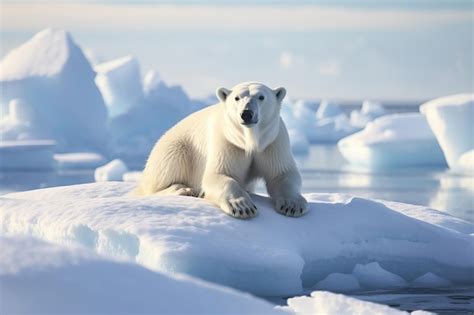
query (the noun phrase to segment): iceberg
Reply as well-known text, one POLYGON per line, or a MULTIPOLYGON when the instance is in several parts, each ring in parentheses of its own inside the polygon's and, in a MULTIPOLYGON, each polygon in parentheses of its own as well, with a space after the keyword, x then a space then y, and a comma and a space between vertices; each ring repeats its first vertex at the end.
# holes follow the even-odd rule
POLYGON ((362 105, 361 110, 353 110, 350 114, 350 121, 351 125, 356 127, 363 128, 367 125, 368 122, 372 121, 377 118, 387 114, 383 106, 378 102, 371 101, 369 100, 365 100, 362 105))
POLYGON ((108 108, 109 117, 115 117, 125 113, 142 101, 143 93, 139 64, 136 58, 131 55, 120 58, 96 65, 94 69, 97 73, 95 81, 101 93, 108 108))
POLYGON ((29 171, 48 170, 52 170, 57 166, 53 157, 56 144, 56 142, 51 140, 21 140, 17 141, 0 141, 0 170, 25 170, 29 171))
POLYGON ((438 98, 421 105, 420 110, 425 116, 440 145, 448 164, 450 168, 457 169, 465 169, 469 170, 474 168, 472 161, 472 150, 474 150, 474 94, 459 94, 455 95, 438 98), (469 155, 463 156, 465 154, 469 155))
POLYGON ((271 304, 246 294, 184 276, 170 276, 148 270, 136 264, 104 258, 84 248, 59 246, 28 237, 10 237, 0 236, 0 247, 2 251, 2 258, 0 262, 0 288, 2 300, 0 310, 1 314, 197 314, 221 314, 225 313, 246 314, 285 314, 281 311, 275 310, 271 304))
POLYGON ((365 167, 377 168, 398 167, 425 166, 442 166, 446 164, 443 154, 439 145, 424 116, 418 113, 404 113, 400 114, 393 114, 380 117, 371 122, 361 131, 342 139, 338 143, 338 147, 344 158, 352 164, 365 167))
POLYGON ((58 150, 82 150, 86 149, 102 151, 106 142, 106 127, 107 111, 100 93, 94 81, 95 73, 81 50, 74 42, 71 36, 65 31, 53 29, 45 29, 37 34, 31 39, 6 55, 0 63, 0 83, 2 90, 0 97, 0 111, 4 119, 6 115, 11 116, 9 120, 20 120, 17 125, 21 130, 14 135, 15 126, 8 128, 10 136, 9 140, 30 139, 52 139, 57 142, 58 150), (9 105, 11 101, 16 99, 22 100, 9 105), (28 133, 25 137, 25 129, 28 133))
POLYGON ((0 197, 0 225, 4 235, 28 235, 61 244, 79 244, 106 256, 131 260, 153 270, 174 274, 182 273, 261 296, 290 296, 299 295, 334 273, 351 274, 360 284, 360 290, 391 288, 396 284, 411 286, 416 279, 430 272, 454 285, 472 285, 474 281, 474 251, 473 224, 427 208, 392 202, 383 202, 337 194, 305 194, 310 213, 299 219, 285 217, 275 212, 268 197, 254 195, 253 198, 259 210, 257 217, 251 220, 237 220, 226 215, 220 210, 203 199, 183 196, 159 196, 137 197, 128 194, 137 184, 122 182, 105 182, 43 189, 9 194, 0 197), (372 280, 379 275, 384 275, 379 281, 372 280))

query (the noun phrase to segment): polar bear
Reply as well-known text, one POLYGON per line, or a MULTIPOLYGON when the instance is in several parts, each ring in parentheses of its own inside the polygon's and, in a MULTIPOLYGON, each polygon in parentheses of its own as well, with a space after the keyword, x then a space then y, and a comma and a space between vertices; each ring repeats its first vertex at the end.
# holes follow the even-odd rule
POLYGON ((287 91, 281 87, 274 90, 258 82, 245 82, 235 86, 230 90, 220 87, 216 92, 219 103, 205 108, 186 117, 163 135, 154 146, 147 161, 141 180, 135 192, 139 195, 179 195, 203 197, 219 207, 228 215, 242 219, 254 217, 257 213, 257 209, 249 194, 256 180, 262 178, 277 212, 287 216, 296 217, 303 215, 307 210, 307 203, 301 194, 301 178, 291 152, 289 138, 285 125, 280 116, 281 103, 287 91))

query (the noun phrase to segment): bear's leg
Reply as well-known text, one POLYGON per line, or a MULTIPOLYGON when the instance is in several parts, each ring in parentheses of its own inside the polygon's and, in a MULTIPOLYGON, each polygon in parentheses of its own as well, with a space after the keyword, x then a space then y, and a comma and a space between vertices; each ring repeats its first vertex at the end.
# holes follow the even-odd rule
POLYGON ((168 187, 153 194, 156 195, 171 195, 186 196, 197 197, 198 194, 195 191, 195 190, 182 184, 173 184, 168 187))
POLYGON ((297 217, 304 215, 307 211, 307 202, 299 191, 301 180, 299 173, 296 171, 290 171, 289 173, 283 174, 272 180, 267 182, 267 189, 272 199, 277 212, 286 216, 297 217))
POLYGON ((250 197, 250 195, 243 189, 240 186, 234 179, 228 176, 214 173, 215 174, 205 174, 203 184, 204 198, 219 206, 223 211, 225 213, 235 218, 244 219, 255 217, 257 213, 257 208, 250 197))

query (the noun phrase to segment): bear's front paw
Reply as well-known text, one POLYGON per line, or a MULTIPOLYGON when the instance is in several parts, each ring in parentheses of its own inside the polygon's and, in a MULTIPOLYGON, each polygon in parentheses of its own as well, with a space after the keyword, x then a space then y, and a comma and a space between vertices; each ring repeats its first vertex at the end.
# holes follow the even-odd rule
POLYGON ((257 208, 249 197, 241 196, 243 197, 231 198, 227 199, 221 206, 222 210, 227 214, 233 217, 241 219, 246 219, 255 217, 257 213, 257 208))
POLYGON ((294 197, 280 197, 276 198, 275 203, 275 208, 277 212, 286 216, 294 217, 298 217, 304 215, 307 211, 307 203, 305 199, 300 195, 294 197))

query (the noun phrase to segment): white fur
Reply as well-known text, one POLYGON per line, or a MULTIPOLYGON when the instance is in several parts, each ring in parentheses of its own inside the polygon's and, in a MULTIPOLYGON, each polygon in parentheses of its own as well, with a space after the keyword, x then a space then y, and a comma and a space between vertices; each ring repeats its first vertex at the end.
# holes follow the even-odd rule
POLYGON ((257 210, 248 193, 256 179, 263 178, 277 211, 288 216, 300 216, 306 212, 306 201, 300 194, 301 178, 291 153, 288 134, 280 115, 281 102, 286 93, 284 88, 273 90, 260 83, 246 82, 235 86, 231 91, 223 88, 217 90, 220 103, 191 114, 176 125, 162 136, 154 147, 149 157, 139 185, 135 192, 140 195, 167 194, 201 196, 219 206, 226 213, 237 218, 246 218, 255 216, 257 210), (252 108, 258 116, 258 122, 250 126, 243 126, 240 115, 244 108, 252 108), (263 94, 264 100, 258 99, 263 94), (235 101, 237 95, 241 100, 235 101))

